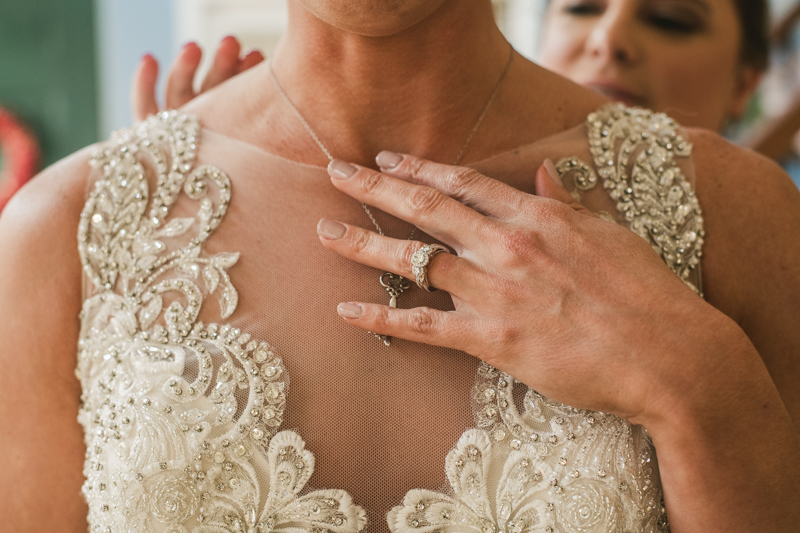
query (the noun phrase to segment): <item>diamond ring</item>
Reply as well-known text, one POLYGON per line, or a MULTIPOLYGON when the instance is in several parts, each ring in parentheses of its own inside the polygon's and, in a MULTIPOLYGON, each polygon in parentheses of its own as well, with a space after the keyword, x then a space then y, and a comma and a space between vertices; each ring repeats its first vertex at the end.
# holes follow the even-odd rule
POLYGON ((427 267, 434 256, 441 252, 450 253, 448 249, 444 246, 439 244, 425 244, 413 254, 411 260, 412 266, 411 270, 416 277, 416 284, 421 288, 429 292, 437 290, 429 286, 427 267))

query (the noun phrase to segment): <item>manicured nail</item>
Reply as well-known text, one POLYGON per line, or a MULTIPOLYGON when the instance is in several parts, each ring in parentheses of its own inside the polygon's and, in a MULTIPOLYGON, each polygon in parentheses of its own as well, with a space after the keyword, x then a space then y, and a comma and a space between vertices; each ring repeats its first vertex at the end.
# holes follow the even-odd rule
POLYGON ((319 222, 317 228, 318 234, 327 239, 336 240, 341 238, 346 233, 346 227, 338 222, 323 218, 319 222))
POLYGON ((376 158, 376 162, 380 168, 387 169, 392 169, 398 165, 403 161, 404 157, 400 154, 395 153, 390 151, 383 151, 378 154, 376 158))
POLYGON ((330 176, 338 179, 345 180, 350 178, 356 173, 357 169, 356 167, 344 161, 338 160, 332 160, 328 166, 328 171, 330 176))
POLYGON ((355 319, 360 318, 363 314, 363 308, 359 305, 351 303, 340 303, 337 308, 337 312, 341 317, 355 319))
POLYGON ((563 187, 563 183, 559 173, 550 159, 545 159, 543 165, 545 169, 548 173, 551 178, 555 183, 561 187, 563 187))

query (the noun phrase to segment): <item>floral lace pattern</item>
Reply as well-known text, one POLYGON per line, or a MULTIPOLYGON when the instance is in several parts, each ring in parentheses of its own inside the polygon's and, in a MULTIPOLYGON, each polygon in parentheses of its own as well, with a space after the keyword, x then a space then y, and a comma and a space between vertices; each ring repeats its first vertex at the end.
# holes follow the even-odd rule
POLYGON ((95 154, 91 164, 102 173, 84 208, 79 227, 79 250, 86 275, 96 293, 84 301, 77 370, 83 389, 80 421, 84 427, 87 447, 83 492, 89 505, 90 531, 193 532, 197 533, 299 531, 354 533, 363 529, 367 517, 343 490, 326 490, 300 495, 314 468, 314 458, 296 432, 278 430, 283 418, 288 382, 284 366, 271 346, 227 325, 203 324, 197 318, 205 297, 217 293, 223 320, 237 308, 238 295, 226 271, 239 260, 236 252, 204 257, 202 246, 224 218, 231 197, 229 177, 210 166, 194 167, 200 127, 195 119, 169 111, 116 134, 109 147, 95 154), (195 218, 169 218, 170 212, 181 192, 198 205, 195 218), (155 191, 149 195, 148 172, 158 177, 155 191))
MULTIPOLYGON (((477 428, 466 431, 445 462, 451 494, 419 490, 409 491, 402 504, 389 512, 389 526, 393 533, 435 533, 449 531, 484 533, 654 533, 669 531, 653 445, 645 430, 612 415, 576 409, 554 402, 488 365, 481 364, 472 397, 477 428)), ((572 196, 578 199, 602 182, 628 227, 649 242, 667 264, 694 292, 701 294, 698 271, 704 235, 702 214, 693 191, 674 158, 690 156, 692 146, 681 136, 677 124, 664 115, 614 104, 589 115, 586 125, 595 168, 575 157, 564 158, 556 166, 561 175, 572 179, 572 196)), ((614 221, 609 214, 601 217, 614 221)))
MULTIPOLYGON (((81 413, 87 447, 83 491, 89 505, 91 532, 265 533, 270 532, 357 533, 366 526, 365 512, 342 490, 303 491, 314 470, 314 458, 297 432, 281 431, 289 382, 283 363, 271 345, 225 324, 204 324, 197 319, 205 299, 215 295, 223 321, 237 309, 238 295, 227 271, 240 259, 238 253, 204 254, 203 245, 223 220, 231 199, 230 180, 219 168, 195 165, 200 125, 191 117, 169 111, 115 135, 110 145, 96 154, 91 163, 102 175, 88 198, 79 226, 79 251, 92 294, 84 301, 77 370, 83 389, 81 413), (181 205, 195 205, 193 217, 170 216, 181 194, 181 205), (158 180, 152 194, 148 176, 158 180)), ((615 533, 668 531, 654 451, 646 431, 611 415, 575 409, 551 401, 488 365, 481 365, 473 392, 476 427, 465 432, 444 462, 450 493, 414 489, 386 517, 392 533, 615 533)), ((690 155, 691 148, 667 116, 610 105, 588 117, 587 130, 595 168, 573 157, 558 163, 560 174, 571 178, 576 198, 602 183, 631 229, 650 242, 668 265, 694 290, 703 242, 702 216, 691 188, 674 159, 690 155)))

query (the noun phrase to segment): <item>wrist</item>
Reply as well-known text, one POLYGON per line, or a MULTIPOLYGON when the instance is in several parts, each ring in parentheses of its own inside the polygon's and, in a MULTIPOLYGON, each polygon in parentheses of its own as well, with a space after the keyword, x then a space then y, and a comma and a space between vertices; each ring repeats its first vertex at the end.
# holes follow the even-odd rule
POLYGON ((645 426, 652 435, 689 427, 706 419, 730 415, 735 406, 746 408, 755 394, 781 401, 761 357, 745 333, 735 322, 715 309, 709 320, 695 323, 685 331, 685 341, 682 345, 683 354, 666 359, 659 376, 651 383, 643 409, 633 422, 645 426))
POLYGON ((794 531, 800 519, 800 509, 796 504, 796 495, 800 487, 800 437, 761 358, 743 331, 731 321, 721 321, 707 338, 700 353, 694 353, 680 373, 676 372, 679 386, 663 386, 662 400, 652 404, 652 409, 643 413, 641 423, 648 429, 656 450, 663 491, 672 530, 676 532, 693 531, 794 531))

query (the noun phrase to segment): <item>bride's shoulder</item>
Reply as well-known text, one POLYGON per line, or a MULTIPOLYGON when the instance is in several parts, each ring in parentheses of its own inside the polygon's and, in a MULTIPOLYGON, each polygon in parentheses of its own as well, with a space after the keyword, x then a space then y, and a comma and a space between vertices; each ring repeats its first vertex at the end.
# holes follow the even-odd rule
POLYGON ((707 226, 718 234, 749 236, 765 242, 782 237, 782 228, 791 229, 796 237, 800 220, 800 193, 789 177, 777 163, 750 150, 734 145, 712 131, 687 127, 687 133, 693 148, 692 154, 696 177, 696 191, 706 214, 707 226))
POLYGON ((241 139, 253 134, 252 128, 257 127, 257 121, 252 120, 254 116, 258 116, 260 111, 259 92, 264 85, 263 74, 259 66, 243 72, 208 90, 186 103, 179 111, 196 118, 204 129, 211 130, 229 137, 241 139))
POLYGON ((5 256, 10 250, 19 261, 14 262, 20 266, 23 257, 29 259, 26 268, 37 268, 41 265, 53 263, 68 266, 72 262, 60 263, 68 257, 78 259, 76 238, 79 218, 84 205, 91 169, 90 160, 97 147, 90 146, 73 154, 50 166, 29 182, 13 197, 0 215, 0 256, 5 256))
POLYGON ((693 144, 697 196, 703 209, 707 236, 703 261, 706 296, 710 302, 740 324, 760 353, 795 421, 800 420, 800 395, 796 394, 800 370, 797 361, 800 343, 796 334, 800 315, 800 192, 787 175, 774 161, 729 143, 713 132, 689 129, 688 133, 693 144))

